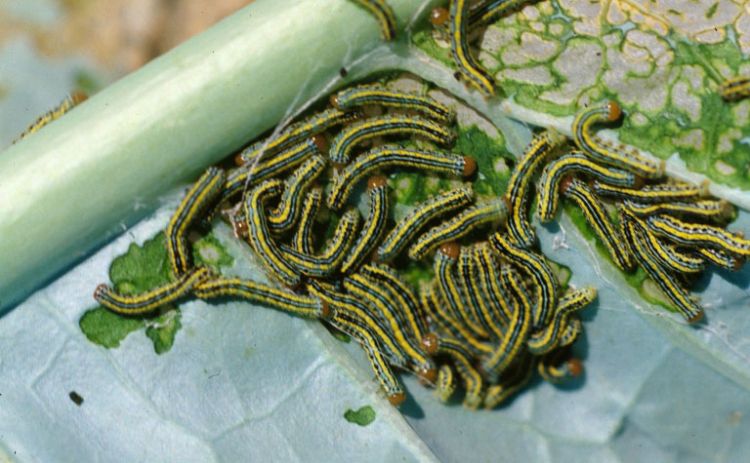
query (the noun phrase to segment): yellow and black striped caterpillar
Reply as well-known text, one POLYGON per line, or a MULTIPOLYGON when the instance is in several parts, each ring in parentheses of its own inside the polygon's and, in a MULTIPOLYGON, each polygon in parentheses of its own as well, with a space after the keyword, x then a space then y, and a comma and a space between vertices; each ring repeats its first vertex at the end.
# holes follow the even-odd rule
POLYGON ((242 164, 229 172, 212 166, 188 191, 166 228, 166 246, 174 278, 171 283, 139 295, 122 294, 107 286, 99 286, 94 297, 108 309, 126 315, 143 315, 167 304, 193 297, 219 303, 226 299, 244 300, 305 318, 318 320, 353 337, 364 349, 380 386, 391 403, 398 406, 407 396, 394 370, 414 373, 427 387, 436 387, 440 401, 448 401, 461 389, 466 408, 494 408, 515 395, 536 374, 555 384, 580 374, 583 367, 572 346, 585 327, 578 316, 596 297, 596 287, 568 288, 537 245, 535 229, 527 208, 536 200, 538 217, 553 220, 559 202, 579 210, 615 265, 627 273, 640 266, 671 305, 693 324, 705 315, 686 285, 710 263, 735 270, 750 252, 750 241, 723 229, 733 214, 730 204, 707 197, 706 187, 679 183, 663 176, 663 165, 629 150, 617 150, 588 133, 592 124, 620 117, 620 106, 611 101, 583 112, 574 122, 572 142, 552 129, 535 136, 511 173, 505 194, 495 196, 479 195, 472 187, 477 171, 477 160, 451 148, 457 130, 452 109, 423 95, 407 94, 380 84, 343 89, 331 100, 337 108, 326 108, 241 152, 242 164), (220 208, 231 218, 273 282, 266 284, 215 273, 191 262, 188 234, 220 208), (396 221, 393 173, 408 172, 445 179, 450 186, 430 195, 396 221), (381 112, 369 118, 359 110, 364 106, 381 106, 381 112), (416 284, 405 269, 421 268, 423 278, 416 284), (359 206, 359 196, 367 197, 364 208, 359 206))

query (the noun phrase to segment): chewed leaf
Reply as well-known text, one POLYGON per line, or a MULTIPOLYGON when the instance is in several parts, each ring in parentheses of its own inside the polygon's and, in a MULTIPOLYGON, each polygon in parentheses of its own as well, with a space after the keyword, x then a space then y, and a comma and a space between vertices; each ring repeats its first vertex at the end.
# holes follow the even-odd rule
POLYGON ((176 310, 172 310, 155 319, 148 322, 145 335, 153 341, 154 345, 154 349, 157 354, 162 354, 170 350, 173 345, 177 331, 181 328, 180 317, 180 312, 176 310))
POLYGON ((167 258, 165 244, 165 238, 163 233, 159 233, 151 239, 146 241, 142 247, 132 243, 127 253, 115 259, 110 269, 110 278, 117 290, 125 294, 138 294, 167 283, 172 279, 167 258))
MULTIPOLYGON (((566 119, 588 104, 610 98, 618 100, 628 115, 617 131, 619 140, 666 159, 677 153, 690 171, 703 174, 718 183, 745 189, 750 188, 750 178, 745 167, 747 151, 745 140, 750 134, 748 120, 749 100, 728 104, 719 96, 718 87, 726 79, 750 72, 742 57, 749 51, 746 42, 738 38, 747 35, 740 5, 706 0, 692 5, 689 13, 670 9, 667 5, 655 4, 645 13, 625 2, 599 3, 584 7, 574 2, 541 2, 531 5, 487 28, 479 40, 480 60, 495 75, 499 87, 519 108, 511 110, 521 119, 536 122, 536 114, 549 125, 565 124, 566 119)), ((437 33, 423 31, 415 35, 415 44, 432 57, 448 65, 452 65, 447 44, 437 33)))
POLYGON ((474 187, 477 193, 490 196, 503 194, 506 189, 510 168, 515 159, 505 148, 502 138, 493 140, 483 131, 475 125, 461 130, 454 149, 458 152, 471 156, 476 159, 481 177, 476 183, 474 187))
MULTIPOLYGON (((173 344, 175 336, 181 327, 179 309, 169 305, 159 309, 160 315, 155 318, 136 318, 117 315, 100 306, 85 313, 79 323, 81 330, 89 340, 106 348, 116 348, 127 335, 144 327, 146 336, 152 340, 155 352, 161 354, 169 351, 173 344)), ((133 295, 145 292, 171 281, 172 277, 167 257, 164 234, 160 232, 152 238, 147 240, 141 245, 131 244, 126 253, 114 259, 110 268, 110 278, 113 286, 120 292, 133 295)), ((196 262, 218 269, 231 266, 234 260, 212 233, 194 242, 192 249, 196 262)))
POLYGON ((118 347, 123 339, 131 332, 137 330, 143 326, 143 321, 136 319, 124 319, 102 307, 98 307, 85 313, 81 318, 79 324, 81 330, 91 342, 95 343, 107 348, 114 348, 118 347))
POLYGON ((231 255, 227 253, 218 240, 212 234, 208 234, 197 241, 193 245, 193 255, 195 262, 199 265, 207 265, 218 271, 222 267, 230 267, 233 263, 233 259, 231 255))

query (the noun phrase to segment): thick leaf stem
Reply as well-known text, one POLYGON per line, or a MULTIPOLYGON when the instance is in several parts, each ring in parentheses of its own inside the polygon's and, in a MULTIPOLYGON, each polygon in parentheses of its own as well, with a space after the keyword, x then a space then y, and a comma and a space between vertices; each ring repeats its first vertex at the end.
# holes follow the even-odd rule
MULTIPOLYGON (((277 123, 287 119, 341 79, 339 75, 342 63, 356 61, 382 44, 377 20, 354 2, 342 0, 258 0, 217 25, 103 90, 56 122, 0 153, 0 309, 8 308, 155 208, 159 197, 277 123)), ((389 0, 397 15, 402 36, 429 12, 436 0, 389 0)))

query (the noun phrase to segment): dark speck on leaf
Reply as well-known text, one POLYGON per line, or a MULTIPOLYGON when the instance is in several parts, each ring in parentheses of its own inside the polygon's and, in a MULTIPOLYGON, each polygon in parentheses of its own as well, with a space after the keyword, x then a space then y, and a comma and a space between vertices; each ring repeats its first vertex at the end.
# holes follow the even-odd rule
POLYGON ((342 67, 341 69, 340 67, 339 73, 342 78, 345 78, 348 74, 348 72, 346 68, 342 67))
POLYGON ((84 401, 83 397, 79 395, 76 391, 71 391, 69 394, 70 399, 78 406, 81 406, 84 401))

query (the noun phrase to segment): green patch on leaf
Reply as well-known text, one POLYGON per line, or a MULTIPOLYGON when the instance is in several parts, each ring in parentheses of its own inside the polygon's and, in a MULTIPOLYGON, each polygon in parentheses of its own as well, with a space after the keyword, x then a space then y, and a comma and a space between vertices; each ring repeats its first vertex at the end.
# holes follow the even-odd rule
MULTIPOLYGON (((724 79, 724 74, 736 75, 743 60, 742 55, 737 47, 729 41, 718 44, 698 44, 679 40, 674 47, 675 59, 672 74, 678 77, 662 84, 670 88, 670 98, 665 107, 652 114, 638 113, 642 121, 627 116, 617 134, 622 141, 650 152, 665 159, 677 152, 691 171, 701 173, 718 182, 745 189, 750 188, 750 178, 747 160, 747 147, 740 141, 750 136, 750 126, 747 122, 747 116, 740 116, 737 103, 730 104, 722 100, 716 90, 716 85, 724 79), (692 87, 697 79, 700 88, 692 87), (693 107, 692 112, 687 109, 693 107)), ((632 114, 634 109, 625 106, 626 114, 632 114)))
POLYGON ((155 237, 145 242, 142 247, 132 242, 125 254, 114 259, 110 268, 110 278, 116 290, 125 295, 138 294, 171 282, 171 271, 165 245, 166 241, 164 233, 159 232, 155 237))
MULTIPOLYGON (((156 354, 163 354, 172 347, 176 333, 181 327, 179 310, 173 306, 165 306, 159 312, 158 316, 149 318, 121 316, 100 306, 84 313, 79 322, 81 330, 91 342, 107 348, 116 348, 125 337, 132 332, 144 328, 146 336, 153 341, 156 354)), ((142 293, 171 282, 172 277, 165 245, 166 241, 163 233, 159 232, 155 237, 144 242, 142 246, 132 243, 126 253, 114 259, 110 267, 110 277, 113 286, 118 292, 128 295, 142 293)), ((193 250, 196 260, 213 266, 230 265, 233 260, 215 238, 210 235, 197 242, 193 250)))
POLYGON ((345 343, 349 343, 351 342, 351 338, 348 334, 338 331, 331 331, 332 336, 339 341, 345 343))
POLYGON ((331 335, 333 337, 339 341, 345 343, 351 342, 351 337, 347 334, 329 325, 324 323, 323 325, 328 331, 331 335))
POLYGON ((434 38, 431 30, 422 30, 414 34, 413 38, 413 42, 418 48, 422 50, 428 55, 453 69, 455 66, 450 53, 450 49, 441 47, 438 45, 434 38))
MULTIPOLYGON (((474 124, 468 127, 460 127, 455 145, 452 151, 473 157, 476 161, 479 173, 477 180, 471 184, 478 196, 494 198, 505 192, 515 158, 506 149, 503 137, 492 138, 474 124)), ((401 172, 391 176, 390 183, 394 190, 394 199, 401 205, 413 205, 436 195, 458 187, 463 181, 411 172, 401 172)), ((397 258, 394 264, 399 270, 400 277, 417 289, 421 283, 434 279, 431 265, 423 261, 413 261, 407 257, 407 252, 403 251, 397 258)), ((442 218, 429 225, 433 226, 447 218, 442 218)), ((484 231, 478 235, 485 235, 484 231)))
POLYGON ((678 312, 677 308, 673 306, 667 297, 655 282, 649 278, 645 277, 645 271, 643 281, 638 289, 641 297, 648 302, 652 304, 657 305, 671 312, 678 312))
POLYGON ((399 261, 399 275, 409 284, 414 288, 419 288, 422 283, 426 283, 433 280, 434 276, 431 266, 426 265, 422 262, 415 261, 411 259, 401 256, 403 262, 399 261))
POLYGON ((588 241, 593 241, 596 249, 602 258, 614 265, 616 264, 612 260, 606 247, 600 240, 586 219, 581 209, 566 201, 563 206, 565 213, 567 213, 571 220, 583 236, 588 241))
POLYGON ((170 350, 173 344, 177 332, 181 327, 180 317, 182 316, 178 310, 171 310, 157 318, 146 322, 147 328, 145 333, 153 342, 156 354, 162 354, 170 350))
POLYGON ((479 194, 496 196, 501 195, 505 192, 510 174, 510 166, 516 159, 506 150, 504 140, 501 136, 495 139, 491 138, 475 124, 465 129, 461 128, 453 151, 473 157, 476 161, 479 173, 481 174, 474 184, 475 191, 479 194))
POLYGON ((367 426, 373 422, 376 418, 376 412, 371 406, 367 405, 362 407, 356 411, 351 409, 349 409, 345 412, 344 417, 348 422, 356 424, 360 426, 367 426))
POLYGON ((679 152, 681 157, 691 171, 700 172, 721 183, 745 189, 750 188, 750 180, 746 147, 741 141, 750 135, 750 128, 746 122, 738 119, 733 111, 737 105, 728 105, 717 93, 706 93, 700 97, 701 110, 699 119, 694 122, 681 112, 662 112, 653 118, 646 116, 646 125, 635 125, 632 120, 626 118, 620 133, 621 141, 638 146, 662 158, 667 158, 675 152, 679 152))
POLYGON ((568 267, 551 260, 552 259, 547 259, 553 272, 559 283, 560 287, 567 288, 572 275, 572 271, 568 267))
POLYGON ((202 265, 210 267, 218 272, 220 267, 228 267, 232 265, 234 261, 233 257, 229 254, 216 237, 212 234, 208 234, 193 244, 193 258, 196 265, 202 265))
POLYGON ((427 196, 423 191, 425 182, 424 175, 412 172, 398 172, 390 176, 389 184, 393 189, 394 200, 400 204, 413 204, 422 200, 427 196))
MULTIPOLYGON (((731 33, 731 23, 724 24, 728 38, 718 43, 699 43, 676 28, 663 37, 654 37, 652 31, 639 22, 602 26, 596 35, 575 33, 577 27, 591 26, 591 19, 570 16, 570 8, 553 3, 535 5, 536 14, 512 14, 490 26, 473 42, 474 47, 482 45, 482 64, 496 77, 499 90, 513 98, 514 103, 550 117, 571 117, 587 104, 613 99, 623 106, 625 117, 621 127, 613 127, 621 141, 665 159, 677 152, 691 171, 703 174, 715 181, 732 186, 750 190, 750 165, 747 161, 747 140, 750 136, 750 111, 739 102, 727 103, 719 97, 716 88, 726 77, 743 74, 746 60, 731 33), (641 92, 633 94, 632 88, 642 88, 641 92), (646 60, 643 53, 652 54, 646 60)), ((446 42, 432 29, 415 34, 413 41, 418 48, 436 60, 455 70, 446 42)), ((708 5, 705 16, 721 23, 718 1, 708 5)))
POLYGON ((120 343, 127 335, 143 326, 143 321, 140 319, 122 317, 110 311, 103 307, 98 307, 85 313, 79 321, 79 325, 82 331, 91 342, 102 346, 106 348, 114 348, 119 347, 120 343))
POLYGON ((566 201, 563 205, 564 210, 571 219, 571 220, 583 236, 588 241, 594 241, 596 249, 600 256, 614 265, 607 249, 604 245, 598 238, 593 229, 588 222, 580 208, 566 201))

